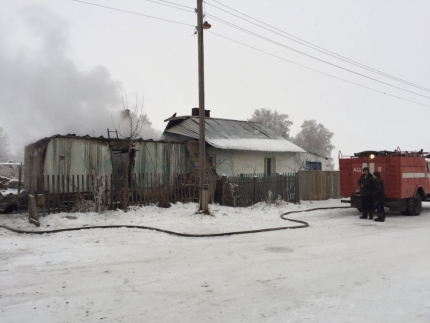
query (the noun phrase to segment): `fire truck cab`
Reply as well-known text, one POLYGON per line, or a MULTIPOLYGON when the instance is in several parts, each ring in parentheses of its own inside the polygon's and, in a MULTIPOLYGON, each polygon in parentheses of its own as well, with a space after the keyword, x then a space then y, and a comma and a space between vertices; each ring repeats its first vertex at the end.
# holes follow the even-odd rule
POLYGON ((375 171, 379 171, 384 182, 385 186, 386 197, 385 206, 392 211, 399 211, 403 214, 408 215, 420 215, 422 208, 422 201, 430 201, 430 155, 422 152, 403 152, 397 150, 392 152, 388 151, 366 151, 354 154, 354 156, 344 157, 339 153, 341 197, 351 197, 350 201, 342 201, 349 203, 360 211, 361 209, 361 200, 360 191, 357 183, 364 167, 368 167, 371 174, 375 171))

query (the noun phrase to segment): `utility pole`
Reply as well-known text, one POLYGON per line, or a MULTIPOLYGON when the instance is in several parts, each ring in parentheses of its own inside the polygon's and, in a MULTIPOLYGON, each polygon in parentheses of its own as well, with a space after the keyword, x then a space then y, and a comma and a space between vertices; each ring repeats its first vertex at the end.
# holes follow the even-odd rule
POLYGON ((206 161, 205 138, 205 103, 204 80, 204 56, 203 33, 204 28, 209 30, 210 26, 206 21, 203 25, 203 0, 197 0, 197 25, 198 47, 198 71, 199 93, 199 178, 200 200, 199 210, 203 212, 208 211, 208 187, 206 181, 206 161))

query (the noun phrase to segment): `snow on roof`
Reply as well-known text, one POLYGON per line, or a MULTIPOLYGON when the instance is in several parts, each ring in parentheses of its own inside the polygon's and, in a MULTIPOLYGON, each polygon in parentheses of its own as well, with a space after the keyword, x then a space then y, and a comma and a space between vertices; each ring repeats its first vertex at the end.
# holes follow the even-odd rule
MULTIPOLYGON (((246 150, 255 151, 288 152, 306 152, 306 151, 278 135, 270 129, 257 122, 253 122, 212 118, 205 118, 205 137, 207 143, 217 148, 224 149, 246 150)), ((176 134, 195 139, 199 138, 199 117, 179 117, 169 121, 164 133, 176 134)))
POLYGON ((283 152, 306 152, 306 151, 290 142, 284 139, 207 139, 206 141, 213 146, 217 148, 224 149, 258 151, 283 152))

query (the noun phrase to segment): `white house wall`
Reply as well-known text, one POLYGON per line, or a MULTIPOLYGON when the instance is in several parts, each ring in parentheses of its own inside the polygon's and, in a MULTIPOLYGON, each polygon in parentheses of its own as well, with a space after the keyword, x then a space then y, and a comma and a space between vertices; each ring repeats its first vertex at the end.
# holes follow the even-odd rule
POLYGON ((216 156, 216 171, 218 175, 235 176, 241 174, 264 173, 265 171, 264 167, 265 158, 273 158, 275 161, 275 172, 280 173, 288 173, 300 171, 307 161, 316 162, 321 162, 322 170, 327 170, 327 161, 325 158, 309 153, 281 152, 265 152, 245 151, 220 149, 212 147, 207 147, 207 154, 216 156))
POLYGON ((298 153, 287 152, 281 153, 246 151, 216 149, 218 148, 208 147, 206 152, 210 155, 216 155, 216 170, 218 175, 236 176, 240 174, 263 173, 265 172, 264 166, 265 158, 274 158, 275 162, 275 172, 280 173, 289 173, 297 171, 297 164, 295 161, 295 157, 298 153))
POLYGON ((211 147, 207 147, 207 154, 216 156, 216 171, 218 175, 222 175, 233 176, 234 172, 234 151, 230 150, 227 150, 219 149, 211 147))

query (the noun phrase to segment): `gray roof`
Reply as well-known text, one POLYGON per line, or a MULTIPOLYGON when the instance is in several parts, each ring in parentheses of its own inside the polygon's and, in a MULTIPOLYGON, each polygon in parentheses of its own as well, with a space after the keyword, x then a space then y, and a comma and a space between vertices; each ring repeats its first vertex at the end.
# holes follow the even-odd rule
MULTIPOLYGON (((215 147, 223 149, 233 149, 244 150, 265 151, 288 152, 304 152, 306 151, 278 135, 273 131, 260 123, 256 122, 243 121, 213 118, 205 118, 206 128, 205 134, 207 143, 215 147)), ((199 117, 186 116, 182 117, 170 118, 164 133, 180 135, 194 139, 199 139, 199 117)))

